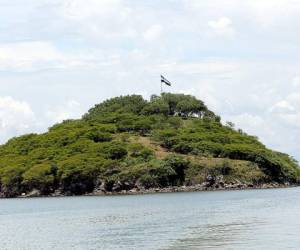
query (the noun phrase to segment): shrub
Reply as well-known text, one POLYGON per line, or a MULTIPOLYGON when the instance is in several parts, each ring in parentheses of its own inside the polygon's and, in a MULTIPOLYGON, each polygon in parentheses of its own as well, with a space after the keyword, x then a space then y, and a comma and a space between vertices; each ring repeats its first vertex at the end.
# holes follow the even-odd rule
POLYGON ((22 175, 25 170, 24 167, 20 166, 12 166, 14 167, 9 167, 1 168, 0 171, 0 175, 1 193, 2 193, 7 197, 13 197, 19 195, 22 191, 22 184, 21 186, 22 180, 22 175))
POLYGON ((218 157, 223 151, 224 150, 222 144, 208 141, 203 141, 201 142, 195 143, 191 146, 193 149, 193 154, 198 155, 211 155, 215 157, 218 157))
POLYGON ((146 105, 142 111, 143 114, 146 115, 160 114, 164 115, 168 115, 169 111, 169 107, 168 104, 161 100, 154 100, 146 105))
POLYGON ((96 130, 92 130, 94 131, 91 131, 87 133, 87 137, 91 140, 92 140, 97 143, 100 142, 108 142, 112 140, 112 137, 110 133, 107 133, 96 130))
POLYGON ((175 174, 172 173, 169 177, 169 183, 171 183, 173 185, 182 185, 185 179, 185 170, 188 166, 189 164, 190 163, 183 158, 183 157, 172 155, 170 155, 165 158, 162 163, 162 167, 166 169, 171 169, 173 170, 175 174))
POLYGON ((110 144, 105 150, 106 155, 107 153, 108 158, 112 159, 113 160, 118 160, 124 158, 128 153, 125 147, 121 145, 115 144, 110 144))
POLYGON ((139 158, 145 161, 148 161, 154 157, 154 151, 150 149, 144 147, 140 144, 132 144, 130 147, 130 152, 131 150, 130 156, 135 158, 139 158))
POLYGON ((181 142, 179 143, 174 145, 172 148, 175 152, 179 153, 186 154, 190 153, 193 149, 193 148, 190 143, 186 142, 181 142))
POLYGON ((143 119, 140 119, 134 123, 133 127, 134 131, 138 132, 142 135, 144 135, 150 132, 152 123, 149 119, 145 118, 141 118, 143 119))
POLYGON ((79 155, 70 158, 57 164, 59 165, 59 171, 58 173, 60 178, 60 184, 63 191, 70 194, 82 194, 93 191, 99 174, 100 174, 101 167, 105 161, 100 158, 95 160, 91 159, 88 160, 84 157, 79 155))
POLYGON ((23 177, 22 185, 24 185, 26 190, 37 189, 41 191, 41 192, 45 194, 50 192, 54 190, 55 180, 57 171, 57 167, 48 163, 44 163, 44 164, 35 165, 24 173, 22 177, 23 177))
POLYGON ((142 175, 139 180, 143 187, 147 188, 145 189, 156 187, 158 186, 157 178, 154 177, 156 176, 151 175, 148 173, 143 175, 142 175))

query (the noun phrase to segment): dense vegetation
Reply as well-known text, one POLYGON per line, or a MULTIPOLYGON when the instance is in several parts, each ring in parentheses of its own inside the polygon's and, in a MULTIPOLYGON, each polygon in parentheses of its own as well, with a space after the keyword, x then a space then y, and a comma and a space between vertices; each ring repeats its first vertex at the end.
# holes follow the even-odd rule
POLYGON ((287 155, 267 149, 256 137, 248 135, 240 130, 235 130, 231 124, 222 125, 220 118, 207 108, 203 102, 190 95, 164 93, 160 96, 152 96, 149 102, 138 95, 124 96, 113 98, 95 106, 79 120, 67 120, 50 128, 48 132, 43 134, 31 134, 11 139, 4 145, 0 146, 0 194, 4 197, 13 197, 36 190, 45 195, 57 192, 65 194, 82 194, 91 192, 96 189, 106 192, 128 190, 135 188, 149 188, 200 184, 221 176, 225 182, 246 182, 254 185, 267 182, 290 183, 297 183, 299 179, 299 170, 297 162, 287 155))

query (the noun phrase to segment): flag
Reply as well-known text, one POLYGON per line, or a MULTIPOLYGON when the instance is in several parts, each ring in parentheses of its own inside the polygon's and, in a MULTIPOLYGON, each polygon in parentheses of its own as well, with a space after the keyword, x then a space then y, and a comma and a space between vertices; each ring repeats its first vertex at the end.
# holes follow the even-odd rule
POLYGON ((161 82, 167 84, 165 85, 171 86, 171 82, 166 79, 166 78, 161 75, 161 82))

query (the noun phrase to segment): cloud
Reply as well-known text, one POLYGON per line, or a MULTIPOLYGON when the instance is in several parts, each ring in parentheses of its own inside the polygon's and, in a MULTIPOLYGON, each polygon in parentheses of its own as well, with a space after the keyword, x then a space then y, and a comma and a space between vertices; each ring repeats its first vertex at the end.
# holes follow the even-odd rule
POLYGON ((199 74, 214 75, 218 77, 223 76, 224 76, 238 70, 240 66, 238 62, 228 61, 215 58, 217 59, 212 59, 195 62, 172 62, 164 64, 158 65, 160 66, 158 67, 167 72, 179 73, 184 74, 199 74))
POLYGON ((10 137, 26 133, 34 129, 36 123, 36 119, 35 115, 30 106, 27 102, 15 100, 14 98, 8 96, 6 97, 0 97, 0 142, 4 142, 6 140, 10 137))
POLYGON ((271 129, 270 128, 271 123, 270 125, 267 120, 266 122, 266 117, 261 117, 263 116, 247 113, 243 113, 236 115, 227 117, 228 121, 232 121, 236 126, 238 128, 240 128, 248 133, 252 135, 259 136, 260 140, 270 143, 272 137, 276 135, 275 131, 271 129))
POLYGON ((74 100, 68 100, 64 105, 60 105, 51 109, 46 112, 46 117, 48 121, 49 124, 58 123, 63 121, 63 120, 80 118, 83 112, 82 108, 80 104, 80 103, 74 100))
POLYGON ((143 34, 143 38, 147 41, 151 41, 156 40, 160 37, 163 31, 163 29, 161 25, 153 25, 147 29, 143 34))
POLYGON ((249 14, 253 15, 255 21, 259 23, 263 28, 268 28, 275 27, 281 24, 292 20, 294 16, 298 14, 300 10, 300 4, 298 1, 290 0, 276 0, 272 1, 268 0, 262 1, 258 0, 246 1, 245 7, 247 7, 249 14))
POLYGON ((47 66, 55 64, 63 60, 63 57, 56 49, 51 43, 47 42, 36 41, 34 42, 24 42, 14 43, 0 44, 0 71, 8 71, 12 70, 21 71, 30 71, 34 68, 40 68, 44 66, 41 66, 47 64, 47 66))
POLYGON ((285 100, 281 100, 283 101, 280 101, 275 104, 271 107, 271 112, 279 114, 283 113, 287 113, 294 112, 295 110, 294 106, 289 103, 289 102, 285 100))
MULTIPOLYGON (((300 108, 297 94, 300 90, 299 62, 300 24, 300 2, 293 0, 244 0, 228 0, 222 3, 218 0, 182 0, 150 1, 106 0, 35 0, 21 1, 1 0, 0 13, 0 31, 0 92, 2 96, 12 96, 14 101, 26 100, 34 114, 32 119, 26 116, 27 131, 43 131, 51 124, 69 118, 77 118, 96 103, 113 96, 135 93, 141 93, 146 97, 160 92, 159 74, 164 74, 175 84, 167 91, 189 93, 205 101, 211 109, 222 116, 224 121, 231 120, 239 127, 251 134, 258 135, 267 146, 293 154, 300 159, 300 149, 296 139, 300 137, 298 117, 300 108), (68 100, 77 100, 71 105, 68 100)), ((1 133, 6 134, 5 138, 17 134, 7 130, 7 126, 1 133)), ((11 122, 12 129, 17 125, 11 122)))
POLYGON ((296 76, 294 77, 293 77, 292 81, 292 85, 296 87, 300 86, 300 76, 296 76))
POLYGON ((46 131, 48 127, 67 119, 73 119, 80 118, 84 112, 79 102, 72 100, 67 101, 61 105, 58 105, 48 109, 45 113, 41 114, 37 114, 32 108, 28 102, 15 99, 9 96, 0 97, 0 143, 3 143, 12 137, 19 136, 23 134, 35 132, 42 132, 46 131))
POLYGON ((300 93, 293 93, 284 98, 286 99, 281 100, 273 105, 271 108, 271 112, 280 119, 285 124, 290 127, 300 127, 300 93))
POLYGON ((120 9, 122 4, 120 0, 100 0, 102 1, 96 0, 66 0, 62 6, 62 10, 65 17, 76 20, 82 20, 90 18, 95 16, 99 16, 101 17, 106 16, 110 17, 110 16, 115 14, 120 9))
POLYGON ((67 0, 59 7, 59 12, 65 23, 67 23, 68 27, 77 32, 81 37, 81 39, 94 40, 98 43, 102 43, 109 42, 110 44, 114 41, 117 42, 121 38, 133 38, 137 36, 137 32, 131 24, 131 18, 134 16, 131 9, 124 4, 124 1, 116 0, 67 0))
POLYGON ((90 54, 88 55, 78 52, 70 54, 70 53, 63 52, 58 49, 49 41, 32 41, 28 42, 23 42, 0 44, 0 71, 17 72, 32 72, 53 69, 64 70, 79 69, 77 68, 85 69, 94 68, 98 66, 109 65, 115 63, 115 58, 110 56, 104 58, 103 54, 97 57, 90 54))
POLYGON ((208 22, 208 26, 212 29, 215 34, 218 35, 222 36, 231 37, 233 36, 235 32, 232 26, 232 20, 227 17, 222 17, 214 21, 210 21, 208 22))

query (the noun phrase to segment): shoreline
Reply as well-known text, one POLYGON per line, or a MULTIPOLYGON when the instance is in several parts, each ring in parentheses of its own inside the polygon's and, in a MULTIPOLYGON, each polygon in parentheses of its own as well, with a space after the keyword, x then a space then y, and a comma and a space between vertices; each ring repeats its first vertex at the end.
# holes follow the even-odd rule
POLYGON ((56 197, 65 197, 88 196, 114 196, 137 195, 155 194, 162 193, 175 193, 202 192, 225 191, 235 191, 250 190, 273 189, 288 188, 299 187, 300 185, 292 184, 265 183, 267 184, 255 185, 248 185, 244 184, 220 187, 206 187, 202 185, 184 186, 178 186, 162 188, 137 189, 117 191, 110 191, 112 192, 106 191, 96 190, 90 193, 82 194, 78 195, 61 193, 55 193, 47 195, 42 195, 34 191, 25 195, 23 194, 19 196, 13 197, 0 197, 4 199, 15 198, 40 198, 45 197, 43 198, 56 197))

